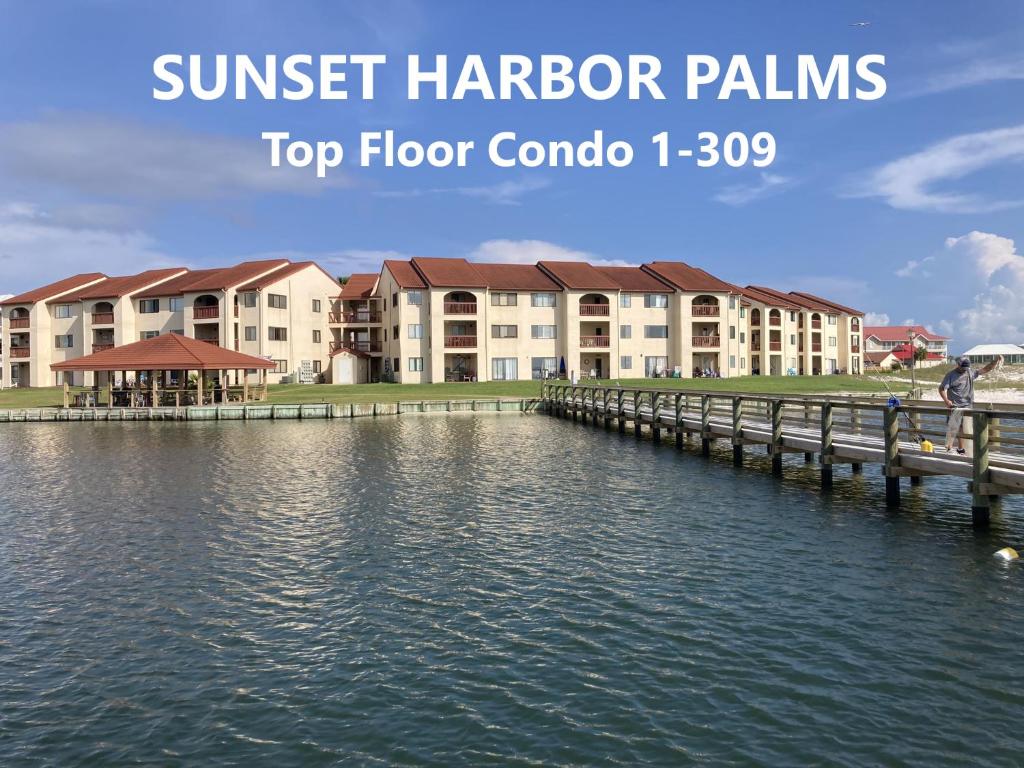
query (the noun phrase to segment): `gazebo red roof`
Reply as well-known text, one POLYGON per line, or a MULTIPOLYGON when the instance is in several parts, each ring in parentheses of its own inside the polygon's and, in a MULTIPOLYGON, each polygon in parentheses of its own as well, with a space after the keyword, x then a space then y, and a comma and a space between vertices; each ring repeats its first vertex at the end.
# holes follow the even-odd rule
POLYGON ((148 339, 112 348, 74 359, 52 364, 51 369, 57 371, 89 371, 208 370, 275 369, 276 363, 260 357, 244 354, 173 332, 148 339))

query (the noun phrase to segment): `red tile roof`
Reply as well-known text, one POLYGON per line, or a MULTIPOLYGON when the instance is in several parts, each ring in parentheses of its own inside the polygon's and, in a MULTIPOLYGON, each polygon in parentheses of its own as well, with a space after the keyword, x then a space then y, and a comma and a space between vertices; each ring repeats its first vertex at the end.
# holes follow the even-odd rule
POLYGON ((790 300, 797 304, 802 308, 812 310, 820 313, 835 314, 839 311, 834 307, 821 301, 793 292, 784 295, 788 296, 790 300))
POLYGON ((422 289, 428 287, 423 279, 409 261, 389 260, 385 260, 383 266, 387 268, 398 285, 404 289, 422 289))
POLYGON ((85 273, 70 277, 12 297, 3 301, 1 305, 28 304, 53 298, 63 294, 68 294, 91 283, 101 280, 106 279, 106 275, 99 273, 85 273))
MULTIPOLYGON (((909 362, 914 353, 909 343, 895 348, 891 352, 896 358, 902 362, 909 362)), ((929 351, 926 355, 925 360, 933 361, 938 360, 944 360, 945 356, 941 354, 929 351)))
POLYGON ((654 293, 674 292, 672 286, 639 267, 597 267, 596 269, 604 274, 617 283, 620 289, 627 292, 654 293))
POLYGON ((486 282, 473 264, 462 258, 428 258, 418 257, 411 260, 412 265, 426 282, 432 287, 449 288, 486 288, 486 282))
POLYGON ((95 285, 87 287, 75 295, 75 300, 105 298, 118 298, 135 292, 160 281, 165 281, 183 274, 188 274, 187 268, 181 267, 149 270, 135 275, 115 277, 109 278, 95 285))
POLYGON ((931 333, 921 325, 900 325, 898 326, 864 326, 863 333, 865 338, 875 337, 880 341, 908 341, 909 333, 912 329, 915 336, 919 336, 928 341, 948 341, 949 337, 939 335, 931 333))
POLYGON ((150 370, 193 370, 274 369, 277 363, 262 358, 240 353, 206 342, 183 336, 174 332, 50 365, 52 370, 106 371, 115 370, 137 371, 150 370))
POLYGON ((791 310, 795 310, 801 307, 784 294, 767 289, 755 286, 746 286, 740 290, 744 296, 770 307, 791 310))
POLYGON ((182 275, 159 285, 142 291, 136 294, 135 298, 149 298, 181 295, 193 285, 201 281, 213 278, 217 274, 225 270, 219 268, 211 268, 213 269, 193 270, 189 271, 182 275))
POLYGON ((251 282, 266 272, 280 269, 290 263, 287 259, 273 259, 271 260, 260 260, 243 262, 228 268, 218 270, 213 274, 199 280, 188 287, 188 292, 224 290, 251 282))
POLYGON ((378 274, 352 274, 341 288, 339 298, 348 300, 363 299, 371 297, 378 278, 378 274))
POLYGON ((534 291, 543 292, 562 291, 561 286, 555 282, 545 273, 535 265, 480 263, 474 263, 475 270, 483 277, 488 288, 497 291, 534 291))
POLYGON ((567 288, 575 290, 618 291, 620 286, 616 281, 587 262, 553 261, 539 261, 538 266, 551 276, 555 280, 567 288))
POLYGON ((682 262, 656 261, 642 266, 642 268, 683 291, 690 292, 708 292, 737 293, 735 286, 725 282, 702 269, 696 268, 682 262))
POLYGON ((865 360, 875 365, 879 365, 884 360, 892 354, 888 351, 883 351, 881 352, 865 352, 864 355, 865 360))
POLYGON ((814 295, 806 292, 794 291, 792 295, 815 301, 828 307, 840 313, 852 315, 863 315, 863 312, 814 295))
POLYGON ((308 268, 313 267, 319 270, 329 279, 333 282, 337 282, 335 278, 328 273, 315 262, 311 261, 291 262, 284 267, 275 270, 237 289, 238 292, 256 291, 263 290, 279 281, 308 268))

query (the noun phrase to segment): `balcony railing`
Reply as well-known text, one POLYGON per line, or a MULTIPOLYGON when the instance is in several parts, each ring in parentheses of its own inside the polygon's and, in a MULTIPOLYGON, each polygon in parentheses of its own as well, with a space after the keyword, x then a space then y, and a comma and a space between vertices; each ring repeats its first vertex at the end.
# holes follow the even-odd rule
POLYGON ((820 319, 812 319, 811 324, 811 329, 821 329, 822 323, 820 319))
POLYGON ((233 313, 235 318, 239 317, 239 306, 237 303, 233 305, 233 313))
POLYGON ((769 341, 769 351, 777 352, 782 350, 782 341, 769 341))
POLYGON ((476 314, 477 310, 477 302, 444 302, 444 314, 476 314))
POLYGON ((351 351, 367 353, 374 352, 382 352, 382 344, 380 341, 360 340, 348 340, 346 341, 332 341, 329 346, 331 352, 335 352, 341 349, 346 349, 351 351))
POLYGON ((609 316, 610 310, 609 304, 601 304, 587 303, 589 304, 580 303, 580 316, 609 316))
POLYGON ((692 316, 718 316, 720 313, 719 305, 692 305, 692 316))
POLYGON ((720 336, 692 336, 692 346, 698 348, 711 348, 720 346, 720 336))
POLYGON ((108 325, 114 323, 114 316, 112 312, 108 313, 103 312, 99 313, 92 313, 92 325, 108 325))
POLYGON ((9 350, 9 355, 12 359, 21 358, 26 358, 30 357, 30 347, 24 346, 12 347, 9 350))
POLYGON ((208 306, 206 307, 194 307, 193 314, 194 319, 219 319, 219 306, 208 306))
POLYGON ((9 321, 9 328, 16 329, 29 328, 30 322, 30 318, 26 317, 20 317, 18 318, 11 318, 9 321))
POLYGON ((92 346, 92 352, 95 353, 115 348, 112 342, 110 343, 94 343, 92 346))
POLYGON ((769 325, 777 327, 781 326, 781 318, 777 316, 769 317, 769 325))
POLYGON ((752 352, 757 352, 761 351, 761 342, 758 340, 756 340, 751 342, 750 348, 752 352))
POLYGON ((811 347, 811 352, 821 352, 822 346, 820 342, 812 342, 811 347))
POLYGON ((329 322, 337 324, 343 323, 356 324, 376 324, 382 322, 382 313, 375 311, 357 311, 337 312, 333 312, 329 313, 329 322))
POLYGON ((580 346, 583 348, 606 348, 610 346, 610 336, 597 336, 589 335, 580 337, 580 346))
POLYGON ((859 353, 861 351, 859 345, 851 345, 851 352, 855 353, 859 353))
POLYGON ((477 336, 459 335, 453 335, 451 336, 445 336, 445 347, 461 348, 477 346, 477 336))

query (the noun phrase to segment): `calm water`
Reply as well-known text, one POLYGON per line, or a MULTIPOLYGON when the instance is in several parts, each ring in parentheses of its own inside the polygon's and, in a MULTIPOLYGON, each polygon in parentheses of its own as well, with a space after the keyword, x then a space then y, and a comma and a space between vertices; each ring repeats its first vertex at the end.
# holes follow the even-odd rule
POLYGON ((725 453, 710 460, 545 417, 456 415, 331 422, 174 424, 2 425, 0 441, 0 764, 77 765, 423 765, 658 764, 1019 765, 1024 758, 1024 566, 999 564, 991 554, 1004 544, 1024 545, 1024 513, 1009 505, 988 534, 972 533, 961 482, 932 481, 895 516, 880 510, 880 477, 871 466, 858 479, 839 469, 835 495, 824 501, 814 490, 817 475, 794 458, 782 483, 761 470, 733 470, 725 453))

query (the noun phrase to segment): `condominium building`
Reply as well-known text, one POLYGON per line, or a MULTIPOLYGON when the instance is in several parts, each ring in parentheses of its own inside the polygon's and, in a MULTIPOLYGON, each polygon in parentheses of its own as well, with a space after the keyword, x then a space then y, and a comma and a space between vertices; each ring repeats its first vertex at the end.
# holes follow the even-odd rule
POLYGON ((332 353, 345 356, 343 381, 392 380, 408 383, 476 380, 539 379, 557 375, 605 378, 674 376, 861 372, 861 312, 806 293, 785 293, 762 287, 737 288, 700 269, 680 262, 654 262, 637 267, 603 267, 581 262, 540 261, 535 265, 483 264, 448 257, 385 261, 380 274, 354 274, 336 298, 331 315, 332 353))
POLYGON ((899 325, 895 326, 871 326, 864 329, 865 348, 868 353, 892 351, 910 343, 927 350, 929 354, 940 356, 944 359, 948 356, 948 346, 949 338, 929 331, 921 325, 899 325))
POLYGON ((0 352, 0 367, 10 375, 7 386, 50 386, 67 382, 78 385, 93 385, 91 372, 52 372, 49 365, 165 333, 177 333, 275 361, 278 367, 268 376, 273 383, 286 378, 313 381, 329 362, 328 306, 338 287, 337 281, 312 262, 295 263, 283 259, 244 262, 227 268, 190 270, 183 267, 151 270, 130 276, 112 277, 97 273, 79 275, 0 301, 5 324, 5 344, 0 352))

